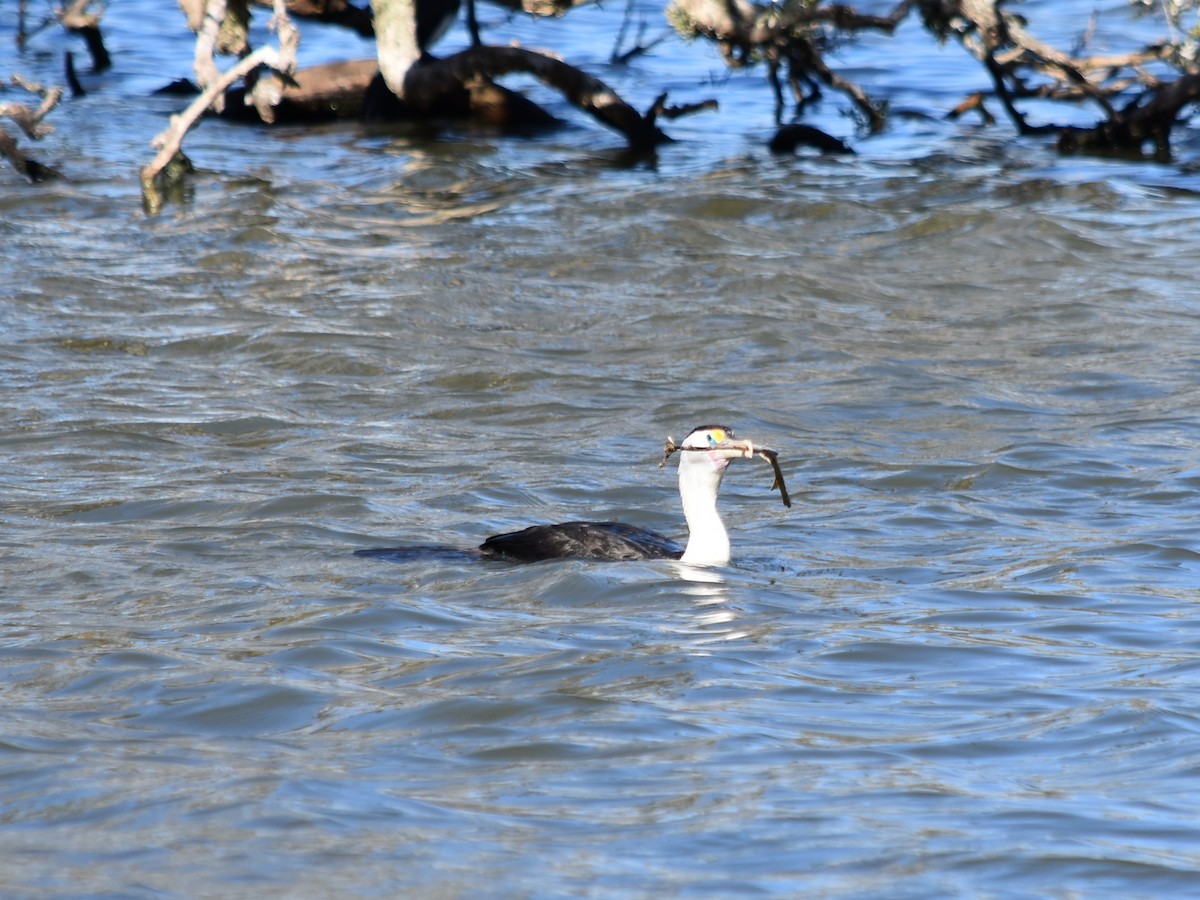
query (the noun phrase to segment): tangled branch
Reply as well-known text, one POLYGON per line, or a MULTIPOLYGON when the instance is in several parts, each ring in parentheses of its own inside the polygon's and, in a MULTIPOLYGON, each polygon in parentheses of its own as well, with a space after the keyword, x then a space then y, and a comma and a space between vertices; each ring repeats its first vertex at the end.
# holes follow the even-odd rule
POLYGON ((824 60, 824 49, 829 43, 829 32, 878 31, 891 34, 912 8, 916 0, 901 0, 887 16, 866 15, 845 4, 821 5, 820 0, 798 0, 780 5, 763 6, 743 0, 673 0, 666 14, 678 32, 688 38, 702 37, 716 42, 730 67, 744 67, 762 61, 767 67, 768 78, 776 97, 776 121, 781 123, 785 106, 784 80, 791 92, 797 116, 809 104, 821 97, 821 84, 847 95, 862 114, 872 133, 883 129, 885 112, 861 87, 836 73, 824 60))
MULTIPOLYGON (((1021 135, 1057 133, 1061 149, 1140 155, 1145 144, 1152 143, 1157 158, 1170 158, 1170 134, 1187 107, 1200 101, 1200 53, 1195 34, 1181 27, 1182 9, 1195 10, 1200 0, 1160 0, 1173 38, 1123 54, 1095 55, 1062 51, 1037 38, 1024 18, 1011 11, 1004 0, 899 0, 886 15, 863 15, 850 5, 819 0, 787 0, 766 6, 749 0, 673 0, 666 14, 678 32, 686 38, 702 37, 717 42, 729 67, 744 67, 763 62, 776 99, 776 122, 783 122, 786 82, 795 103, 795 118, 828 87, 849 97, 872 133, 884 128, 884 107, 825 63, 825 51, 839 36, 868 30, 890 34, 915 8, 927 29, 940 40, 955 39, 987 70, 993 86, 991 93, 973 95, 949 114, 952 118, 971 108, 988 124, 995 122, 984 101, 996 98, 1021 135), (1024 110, 1025 101, 1036 99, 1093 105, 1102 119, 1091 129, 1053 123, 1033 124, 1024 110), (1172 67, 1180 77, 1169 77, 1172 67)), ((777 134, 771 146, 786 149, 803 142, 827 152, 838 152, 836 140, 813 129, 788 125, 777 134)), ((1130 0, 1149 7, 1152 0, 1130 0)))
MULTIPOLYGON (((33 140, 39 140, 53 131, 53 127, 43 121, 61 99, 64 90, 58 87, 45 87, 40 84, 29 82, 18 75, 12 75, 11 85, 42 97, 37 109, 32 109, 26 104, 14 102, 0 103, 0 119, 8 119, 14 122, 26 136, 33 140)), ((19 171, 33 181, 45 180, 59 174, 52 169, 26 156, 21 150, 16 139, 0 125, 0 153, 19 171)))
POLYGON ((1164 81, 1149 70, 1150 63, 1178 60, 1177 46, 1167 43, 1154 44, 1122 55, 1077 56, 1059 51, 1034 37, 1024 20, 993 0, 922 0, 922 11, 927 25, 943 36, 955 36, 984 66, 992 80, 996 97, 1020 134, 1057 133, 1062 150, 1140 154, 1145 143, 1152 143, 1156 157, 1166 159, 1170 157, 1170 134, 1183 108, 1200 100, 1200 75, 1188 71, 1177 79, 1164 81), (1034 126, 1021 108, 1021 101, 1036 98, 1073 102, 1091 102, 1104 117, 1092 128, 1080 128, 1052 123, 1034 126), (1121 102, 1130 91, 1139 92, 1134 99, 1121 102))
POLYGON ((162 200, 156 181, 167 167, 180 153, 183 140, 189 130, 209 108, 222 108, 225 91, 236 82, 254 73, 258 76, 245 102, 255 107, 264 122, 273 121, 273 108, 281 101, 283 80, 290 80, 296 68, 296 52, 300 35, 289 20, 283 0, 275 0, 273 18, 270 25, 278 34, 279 48, 264 47, 245 55, 233 66, 221 73, 213 60, 218 47, 249 50, 247 45, 232 45, 228 42, 226 0, 207 0, 197 39, 197 75, 204 90, 182 113, 171 117, 169 127, 154 138, 151 145, 160 149, 155 158, 140 171, 143 199, 147 209, 153 212, 161 207, 162 200))
POLYGON ((466 91, 468 105, 473 105, 472 97, 494 96, 491 92, 494 78, 513 73, 530 74, 561 93, 571 104, 624 135, 631 149, 638 151, 649 150, 669 139, 655 125, 659 114, 667 114, 664 97, 659 99, 644 116, 623 100, 604 82, 558 59, 518 47, 479 46, 467 49, 443 59, 427 59, 409 69, 404 79, 403 100, 411 111, 434 112, 445 109, 445 99, 466 91))

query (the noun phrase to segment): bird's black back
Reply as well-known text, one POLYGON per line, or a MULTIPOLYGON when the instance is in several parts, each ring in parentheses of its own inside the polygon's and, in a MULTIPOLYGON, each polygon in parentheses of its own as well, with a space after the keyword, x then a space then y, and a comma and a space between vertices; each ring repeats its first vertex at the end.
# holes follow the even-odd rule
POLYGON ((567 522, 561 524, 532 526, 519 531, 489 537, 478 549, 485 556, 499 556, 518 561, 533 561, 557 558, 575 558, 603 560, 678 559, 684 554, 681 546, 658 533, 617 522, 567 522))

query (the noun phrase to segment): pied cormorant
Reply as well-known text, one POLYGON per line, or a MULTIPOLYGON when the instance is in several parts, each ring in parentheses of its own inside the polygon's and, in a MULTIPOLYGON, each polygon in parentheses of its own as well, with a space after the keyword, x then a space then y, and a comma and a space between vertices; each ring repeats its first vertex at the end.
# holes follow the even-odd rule
POLYGON ((716 507, 719 487, 730 462, 735 459, 759 456, 770 461, 776 473, 773 487, 778 487, 785 506, 790 503, 774 451, 735 437, 731 428, 718 425, 703 425, 692 430, 680 445, 668 439, 664 459, 679 450, 679 490, 689 533, 687 544, 683 547, 655 532, 616 522, 569 522, 552 525, 540 525, 488 538, 477 550, 483 556, 529 561, 557 558, 580 558, 600 560, 676 559, 686 563, 704 565, 724 565, 730 562, 730 540, 716 507))

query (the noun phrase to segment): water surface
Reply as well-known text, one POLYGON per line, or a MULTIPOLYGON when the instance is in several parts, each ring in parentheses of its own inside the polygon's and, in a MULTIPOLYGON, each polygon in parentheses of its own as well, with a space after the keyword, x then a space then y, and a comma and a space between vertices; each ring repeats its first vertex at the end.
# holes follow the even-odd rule
MULTIPOLYGON (((1186 158, 1167 167, 1056 157, 1048 147, 933 119, 905 118, 850 159, 773 158, 763 150, 770 100, 750 75, 712 85, 727 111, 679 123, 655 164, 625 165, 616 139, 583 120, 554 135, 515 141, 466 132, 439 140, 348 125, 267 135, 208 122, 188 143, 200 170, 185 201, 143 217, 133 174, 170 103, 129 104, 175 57, 130 58, 139 25, 117 6, 107 12, 120 62, 108 88, 61 109, 62 154, 81 154, 71 181, 34 187, 0 180, 0 241, 8 273, 0 290, 0 470, 4 711, 0 715, 0 882, 9 896, 643 895, 970 896, 1187 895, 1195 886, 1200 643, 1193 607, 1200 583, 1200 339, 1194 275, 1200 212, 1186 158), (712 571, 666 563, 505 565, 437 558, 397 565, 353 556, 353 550, 402 542, 475 546, 488 534, 558 518, 616 518, 680 535, 673 471, 656 468, 663 438, 715 419, 780 449, 795 506, 781 508, 764 465, 734 464, 721 496, 736 564, 712 571)), ((609 42, 568 46, 646 106, 670 70, 684 102, 716 62, 700 48, 664 48, 631 69, 605 68, 609 42)), ((921 45, 913 73, 973 75, 968 60, 921 45)), ((189 51, 172 15, 152 13, 174 47, 189 51)), ((505 25, 549 44, 554 23, 505 25)))

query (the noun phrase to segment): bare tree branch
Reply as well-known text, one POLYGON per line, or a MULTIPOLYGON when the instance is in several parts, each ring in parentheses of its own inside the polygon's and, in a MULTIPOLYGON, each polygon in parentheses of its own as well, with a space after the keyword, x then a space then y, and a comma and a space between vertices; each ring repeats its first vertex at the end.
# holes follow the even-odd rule
MULTIPOLYGON (((43 121, 60 100, 64 91, 57 87, 46 88, 40 84, 29 82, 18 75, 13 75, 11 81, 14 86, 41 96, 41 102, 35 111, 24 104, 13 102, 0 103, 0 119, 7 118, 17 124, 25 135, 34 140, 39 140, 53 131, 53 127, 43 121)), ((39 181, 59 174, 52 169, 28 157, 21 151, 17 140, 0 127, 0 153, 19 171, 31 180, 39 181)))
POLYGON ((764 6, 741 0, 673 0, 666 14, 678 32, 686 37, 704 37, 716 42, 730 67, 744 67, 759 61, 766 63, 768 78, 777 100, 776 118, 782 120, 784 100, 780 71, 787 70, 786 78, 797 104, 797 111, 821 95, 819 82, 850 97, 865 118, 872 132, 882 129, 884 122, 882 107, 871 100, 862 88, 835 72, 824 60, 822 30, 856 31, 875 30, 890 34, 907 17, 917 0, 900 0, 887 16, 859 14, 853 7, 843 4, 820 5, 820 1, 764 6))
MULTIPOLYGON (((275 14, 271 23, 279 38, 279 48, 263 47, 244 57, 222 74, 212 65, 212 72, 206 71, 204 90, 183 113, 171 117, 169 127, 153 139, 152 146, 159 148, 158 154, 140 173, 145 206, 152 212, 161 207, 161 197, 154 182, 180 150, 184 137, 197 120, 210 108, 217 108, 222 104, 225 90, 260 67, 267 67, 276 78, 290 79, 295 71, 299 34, 290 21, 283 0, 275 0, 275 14)), ((279 84, 268 76, 260 76, 259 82, 267 81, 262 93, 252 91, 250 100, 266 121, 270 121, 271 106, 278 101, 280 94, 279 84)), ((226 0, 209 0, 201 33, 197 39, 197 45, 213 46, 214 37, 212 23, 221 23, 226 0)))
POLYGON ((403 86, 403 99, 410 108, 419 111, 435 111, 443 98, 463 88, 486 82, 503 75, 519 72, 532 75, 559 92, 573 105, 625 135, 631 149, 647 150, 669 140, 655 125, 652 117, 642 115, 623 100, 605 83, 560 60, 522 48, 482 46, 470 48, 440 60, 424 60, 408 69, 403 86))
POLYGON ((996 93, 1019 134, 1058 133, 1061 149, 1140 154, 1143 145, 1152 141, 1158 158, 1169 158, 1170 133, 1184 107, 1199 100, 1196 74, 1189 71, 1176 81, 1165 83, 1145 70, 1147 63, 1172 60, 1176 48, 1169 44, 1157 44, 1123 55, 1079 57, 1057 50, 1033 36, 1024 20, 993 0, 940 0, 941 19, 929 19, 930 0, 923 5, 927 24, 945 34, 956 34, 964 46, 983 63, 992 79, 996 93), (1021 108, 1020 101, 1029 98, 1094 102, 1104 117, 1093 128, 1070 127, 1054 123, 1031 125, 1021 108), (1134 87, 1143 89, 1144 95, 1122 104, 1121 97, 1134 87))

